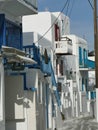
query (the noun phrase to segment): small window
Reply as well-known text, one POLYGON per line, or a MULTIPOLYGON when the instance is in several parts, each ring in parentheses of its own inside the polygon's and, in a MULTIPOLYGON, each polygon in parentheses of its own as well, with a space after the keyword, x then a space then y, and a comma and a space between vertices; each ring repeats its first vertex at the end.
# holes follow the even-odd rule
POLYGON ((55 25, 55 41, 60 41, 60 29, 58 25, 56 23, 55 25))

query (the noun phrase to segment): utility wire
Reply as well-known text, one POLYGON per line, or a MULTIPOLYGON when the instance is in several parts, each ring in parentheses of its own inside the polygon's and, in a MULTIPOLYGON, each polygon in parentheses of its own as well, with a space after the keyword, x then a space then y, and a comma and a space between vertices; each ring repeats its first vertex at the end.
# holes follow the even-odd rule
POLYGON ((68 16, 70 17, 72 12, 75 1, 76 0, 73 0, 72 3, 72 5, 68 16))
POLYGON ((64 10, 67 5, 69 0, 67 0, 64 5, 61 11, 58 16, 53 23, 43 35, 34 43, 40 42, 39 41, 44 38, 45 35, 49 32, 56 22, 61 14, 64 10))
POLYGON ((67 6, 66 15, 68 15, 69 6, 70 2, 70 0, 69 0, 67 6))
POLYGON ((90 0, 88 0, 89 3, 92 9, 94 9, 94 8, 90 0))

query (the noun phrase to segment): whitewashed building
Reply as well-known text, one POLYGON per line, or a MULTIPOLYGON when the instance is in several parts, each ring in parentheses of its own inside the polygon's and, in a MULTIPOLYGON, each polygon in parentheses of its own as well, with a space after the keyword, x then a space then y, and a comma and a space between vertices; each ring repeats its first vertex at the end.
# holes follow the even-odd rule
MULTIPOLYGON (((26 57, 26 55, 22 50, 22 16, 24 15, 28 15, 37 13, 37 1, 35 0, 29 1, 31 0, 9 0, 11 1, 5 0, 0 0, 0 76, 0 102, 0 129, 3 130, 18 130, 22 129, 27 130, 31 129, 31 125, 26 125, 28 124, 27 121, 28 120, 26 116, 26 110, 27 106, 23 103, 27 103, 27 96, 26 95, 24 91, 25 77, 24 74, 20 74, 20 72, 24 67, 24 63, 28 63, 32 64, 35 63, 34 60, 31 59, 26 57)), ((28 115, 29 113, 31 111, 28 111, 28 115)), ((30 98, 28 99, 29 101, 30 99, 30 98)), ((31 102, 28 104, 29 105, 31 102)))
MULTIPOLYGON (((89 86, 91 85, 89 81, 93 80, 93 85, 96 77, 92 77, 95 78, 93 79, 92 79, 91 75, 93 74, 93 76, 94 76, 94 69, 95 67, 94 60, 89 57, 88 56, 88 50, 87 41, 86 41, 83 39, 74 35, 64 35, 66 36, 62 36, 61 41, 65 41, 66 38, 69 38, 72 43, 72 55, 63 56, 64 59, 65 57, 64 63, 66 67, 65 72, 66 70, 66 74, 67 80, 71 79, 73 83, 72 87, 74 89, 71 91, 72 95, 72 100, 71 98, 72 104, 72 116, 78 116, 88 114, 96 116, 95 115, 95 90, 91 90, 95 87, 93 86, 89 86), (94 102, 94 105, 92 105, 92 102, 94 102)), ((71 87, 71 86, 69 87, 70 89, 71 87)))
MULTIPOLYGON (((70 25, 69 18, 63 14, 59 12, 55 13, 47 12, 40 12, 36 15, 24 16, 23 19, 23 23, 24 41, 24 45, 25 45, 27 38, 28 37, 29 37, 29 41, 27 42, 32 43, 34 40, 34 43, 38 45, 38 46, 42 46, 43 49, 42 50, 46 48, 49 55, 50 55, 54 72, 56 72, 56 66, 55 59, 56 61, 55 46, 54 42, 60 40, 61 35, 64 34, 69 34, 70 30, 70 25)), ((49 110, 50 114, 49 123, 49 128, 52 129, 62 127, 62 118, 64 118, 63 114, 61 114, 61 106, 57 105, 59 104, 57 100, 57 103, 55 99, 53 95, 54 94, 50 95, 51 100, 49 110)), ((54 86, 52 92, 55 89, 54 86)), ((55 75, 57 74, 55 73, 54 73, 55 75)), ((57 83, 57 80, 56 81, 57 83)))
POLYGON ((88 113, 87 112, 87 101, 86 92, 88 84, 88 66, 87 62, 88 56, 88 51, 87 42, 83 39, 74 35, 65 35, 67 36, 62 36, 62 40, 64 40, 64 37, 67 37, 72 40, 72 45, 73 47, 72 52, 72 56, 70 56, 66 58, 65 62, 69 62, 67 63, 69 67, 68 67, 67 71, 68 75, 72 76, 69 78, 71 79, 73 83, 73 87, 74 89, 75 87, 75 91, 73 88, 73 95, 72 97, 73 97, 72 101, 73 107, 74 108, 72 114, 73 112, 73 116, 78 116, 84 114, 88 113), (69 57, 72 57, 73 60, 70 61, 69 59, 72 59, 69 57))
POLYGON ((90 115, 96 118, 97 118, 96 115, 97 115, 96 112, 96 89, 95 74, 95 56, 94 51, 92 51, 88 53, 88 57, 90 66, 88 74, 89 78, 88 87, 88 111, 90 115))
MULTIPOLYGON (((24 40, 24 44, 26 43, 27 37, 29 37, 29 41, 27 42, 31 43, 34 41, 38 46, 42 46, 45 50, 46 47, 48 53, 51 57, 51 59, 54 71, 58 85, 58 89, 61 101, 61 112, 64 113, 65 119, 68 119, 73 117, 77 117, 81 115, 84 115, 88 113, 87 101, 88 101, 87 95, 88 79, 88 71, 89 67, 88 62, 88 50, 87 41, 79 37, 74 35, 70 35, 70 22, 68 17, 63 14, 59 12, 40 12, 36 15, 24 16, 23 19, 23 24, 24 40), (33 38, 31 37, 34 36, 33 38)), ((59 116, 58 111, 59 109, 57 109, 56 113, 56 118, 52 118, 51 117, 52 121, 50 125, 54 130, 54 128, 58 128, 62 126, 62 122, 59 116)), ((55 106, 58 108, 57 105, 55 106)))

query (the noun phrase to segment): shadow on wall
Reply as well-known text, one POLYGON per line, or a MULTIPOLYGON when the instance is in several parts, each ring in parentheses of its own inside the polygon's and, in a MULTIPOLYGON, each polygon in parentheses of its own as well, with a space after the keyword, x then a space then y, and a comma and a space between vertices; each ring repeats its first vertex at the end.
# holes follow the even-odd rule
MULTIPOLYGON (((17 76, 5 76, 5 112, 6 126, 6 130, 17 130, 16 125, 17 127, 17 123, 23 124, 25 121, 24 108, 25 108, 29 109, 31 106, 31 102, 33 102, 34 97, 34 93, 30 91, 31 92, 26 92, 26 89, 24 92, 24 87, 23 76, 19 75, 17 76)), ((23 126, 22 124, 21 126, 23 126)))

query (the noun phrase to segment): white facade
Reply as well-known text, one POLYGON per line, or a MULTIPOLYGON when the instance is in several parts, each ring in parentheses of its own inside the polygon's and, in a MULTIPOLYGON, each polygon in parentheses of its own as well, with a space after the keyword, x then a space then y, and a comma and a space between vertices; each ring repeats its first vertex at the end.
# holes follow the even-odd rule
POLYGON ((5 91, 4 86, 4 67, 2 63, 2 59, 0 59, 0 129, 5 130, 5 106, 4 102, 5 100, 4 95, 5 91))
MULTIPOLYGON (((78 103, 80 103, 80 107, 79 109, 81 110, 78 110, 80 114, 86 113, 87 111, 87 104, 86 93, 87 83, 86 83, 88 79, 88 71, 87 71, 88 69, 86 65, 85 67, 84 58, 88 59, 87 58, 87 53, 88 49, 87 46, 87 42, 85 40, 74 35, 68 35, 66 36, 72 40, 73 52, 72 54, 75 56, 75 60, 74 63, 75 61, 76 71, 75 69, 76 77, 76 84, 78 91, 77 95, 78 94, 79 94, 78 97, 79 95, 78 99, 78 103), (82 59, 81 60, 84 62, 80 65, 79 61, 80 62, 80 54, 79 49, 80 47, 82 51, 81 55, 82 59), (86 54, 84 56, 83 52, 84 54, 83 50, 85 50, 86 54)), ((62 40, 64 40, 64 36, 62 36, 62 40)), ((73 69, 72 67, 72 71, 74 71, 73 69)), ((73 62, 72 63, 74 66, 73 62)))
MULTIPOLYGON (((25 98, 26 94, 24 91, 24 81, 23 76, 19 75, 17 77, 17 72, 14 71, 15 74, 16 72, 16 77, 15 75, 11 75, 12 72, 9 69, 8 64, 4 63, 4 57, 6 60, 6 58, 10 59, 8 55, 4 56, 3 54, 0 59, 0 129, 3 130, 17 130, 22 129, 27 130, 25 129, 31 130, 32 128, 32 122, 28 125, 27 121, 30 121, 32 117, 30 116, 31 114, 30 108, 27 109, 29 109, 28 111, 27 110, 24 103, 29 103, 29 105, 32 105, 32 102, 30 98, 26 97, 25 98), (27 111, 28 112, 29 118, 28 120, 27 116, 27 111), (7 72, 5 69, 6 67, 5 67, 7 64, 7 72), (27 100, 26 98, 28 98, 28 102, 27 100)), ((37 1, 35 0, 30 1, 28 0, 9 0, 11 1, 5 0, 0 0, 0 23, 1 27, 0 32, 1 35, 0 36, 1 41, 0 46, 0 50, 2 50, 2 46, 11 46, 9 47, 15 46, 11 43, 15 42, 14 43, 17 41, 17 47, 19 43, 18 43, 19 41, 22 45, 21 40, 21 31, 22 16, 25 15, 33 14, 37 13, 37 1), (12 37, 11 39, 9 38, 12 37), (20 37, 20 41, 19 40, 20 37)), ((15 59, 17 64, 17 60, 15 58, 15 59)), ((21 60, 20 63, 21 65, 21 60)))
POLYGON ((42 46, 43 47, 47 48, 48 50, 49 55, 51 55, 52 64, 54 67, 55 69, 56 65, 55 67, 55 62, 54 62, 56 57, 55 56, 55 45, 54 43, 56 40, 59 41, 61 36, 62 36, 63 32, 65 34, 69 34, 70 30, 70 23, 69 18, 62 13, 60 12, 53 12, 55 13, 47 12, 40 12, 36 15, 34 15, 24 16, 22 20, 23 22, 23 33, 25 34, 25 38, 28 34, 30 36, 28 33, 32 33, 37 34, 37 39, 36 39, 33 41, 32 37, 30 37, 30 40, 33 44, 33 42, 38 44, 42 46), (63 24, 62 22, 63 19, 63 24), (57 26, 57 31, 56 29, 57 26))
MULTIPOLYGON (((33 46, 33 43, 35 43, 37 47, 40 47, 40 60, 44 54, 45 49, 47 49, 47 53, 50 58, 52 62, 53 71, 54 75, 50 76, 43 72, 39 66, 33 66, 37 61, 33 62, 31 53, 28 48, 28 53, 26 57, 19 55, 18 57, 19 59, 12 54, 4 54, 8 61, 11 61, 12 66, 17 65, 12 62, 21 63, 19 64, 25 63, 27 65, 24 70, 13 71, 8 67, 4 72, 4 67, 1 61, 1 82, 0 93, 1 91, 0 98, 0 129, 5 130, 22 130, 20 129, 27 130, 45 130, 49 129, 51 130, 57 128, 61 128, 63 123, 62 118, 68 119, 73 117, 77 117, 81 114, 85 114, 87 111, 87 104, 86 93, 88 72, 87 71, 88 69, 85 63, 85 58, 87 58, 87 53, 81 53, 80 57, 80 50, 87 52, 87 42, 84 40, 74 35, 69 35, 70 31, 70 25, 69 18, 63 14, 59 12, 55 13, 47 12, 41 12, 35 15, 24 16, 22 20, 20 16, 30 14, 37 13, 36 8, 33 8, 34 6, 36 7, 36 1, 28 1, 30 5, 29 5, 23 1, 16 0, 16 3, 10 3, 4 0, 3 3, 0 1, 4 8, 5 9, 0 11, 5 14, 5 19, 9 20, 15 24, 20 25, 23 21, 23 46, 33 46), (56 82, 54 80, 54 84, 58 82, 58 91, 56 91, 57 89, 55 85, 53 86, 52 81, 56 76, 56 82), (61 102, 61 106, 59 105, 60 101, 58 103, 57 95, 55 95, 59 90, 59 93, 61 102), (11 14, 12 6, 15 10, 15 14, 11 14), (19 5, 19 10, 16 10, 15 4, 19 5), (56 48, 56 44, 59 43, 60 47, 56 48), (30 58, 28 63, 26 62, 26 58, 30 58), (61 49, 58 54, 57 49, 61 49), (80 65, 81 59, 83 61, 80 65), (32 63, 28 65, 29 62, 32 63), (6 5, 8 8, 6 9, 6 5)), ((24 54, 23 52, 20 53, 24 54)))
POLYGON ((56 17, 57 17, 60 22, 60 31, 61 37, 63 35, 70 34, 70 21, 69 17, 64 15, 63 13, 57 12, 53 12, 52 14, 56 17))
POLYGON ((26 16, 23 17, 23 30, 24 34, 26 32, 35 32, 39 34, 40 36, 39 38, 41 43, 41 39, 43 43, 44 39, 43 41, 44 38, 48 40, 47 41, 51 42, 52 43, 52 47, 55 40, 55 32, 54 27, 55 29, 54 25, 57 24, 60 28, 60 34, 61 32, 61 28, 63 25, 61 23, 61 19, 65 20, 64 21, 64 25, 65 27, 63 28, 67 35, 68 34, 69 34, 70 29, 69 27, 70 23, 69 22, 69 18, 67 17, 63 14, 62 13, 59 19, 58 17, 60 13, 61 12, 56 13, 46 12, 40 12, 36 15, 32 15, 26 16))
MULTIPOLYGON (((41 46, 41 49, 44 50, 46 48, 49 55, 50 57, 51 55, 52 64, 54 68, 56 67, 55 61, 56 57, 55 52, 55 45, 54 43, 56 39, 56 35, 57 35, 57 39, 58 41, 63 32, 64 33, 63 31, 65 31, 65 34, 69 34, 70 29, 69 26, 69 18, 67 17, 63 14, 62 13, 59 19, 58 16, 60 13, 61 12, 56 13, 46 12, 41 12, 36 15, 24 16, 23 19, 23 33, 24 33, 23 37, 24 45, 27 45, 25 41, 28 40, 28 44, 32 45, 33 41, 36 45, 41 46), (61 34, 55 34, 55 27, 59 28, 59 33, 61 34), (62 23, 62 19, 63 21, 63 26, 62 23), (29 37, 29 39, 26 38, 29 37), (56 27, 55 26, 56 24, 56 27)), ((49 124, 48 128, 52 129, 57 128, 63 127, 62 126, 62 117, 60 113, 60 109, 57 105, 56 100, 54 98, 53 94, 49 94, 49 99, 50 97, 49 103, 48 110, 49 108, 49 113, 50 113, 48 117, 49 117, 48 122, 49 124), (51 110, 53 109, 52 102, 56 103, 55 104, 54 106, 55 110, 51 110), (52 116, 52 113, 54 113, 54 116, 52 116)), ((40 108, 44 109, 43 107, 40 108)), ((41 121, 41 119, 38 120, 41 121)), ((55 69, 53 70, 56 71, 55 69)), ((51 85, 50 87, 52 87, 51 85)))
MULTIPOLYGON (((88 89, 88 110, 89 114, 97 119, 96 109, 97 107, 96 100, 97 102, 96 98, 97 96, 96 91, 97 93, 95 86, 96 88, 95 77, 95 67, 90 69, 89 70, 88 74, 89 78, 88 89)), ((92 55, 88 57, 89 60, 95 62, 95 57, 96 56, 92 55)))
MULTIPOLYGON (((74 117, 78 117, 80 115, 87 113, 87 103, 86 92, 88 76, 88 69, 86 65, 85 60, 87 57, 87 52, 88 50, 87 43, 85 40, 74 35, 69 35, 70 31, 70 25, 69 18, 64 15, 61 12, 61 16, 59 12, 55 13, 45 12, 41 12, 37 15, 24 16, 23 19, 23 30, 24 34, 31 32, 35 32, 39 35, 35 41, 39 46, 43 43, 44 47, 48 48, 46 49, 52 48, 52 53, 49 52, 51 56, 52 62, 57 79, 58 82, 61 89, 59 93, 60 93, 60 96, 62 104, 62 111, 65 115, 66 119, 74 117), (57 28, 59 27, 59 34, 57 39, 56 40, 55 27, 55 23, 57 28), (79 63, 80 61, 79 47, 82 51, 85 51, 81 53, 82 64, 79 63), (59 36, 60 34, 60 38, 59 40, 59 36), (48 45, 46 44, 49 43, 48 45)), ((58 128, 61 124, 57 117, 56 119, 55 126, 58 128), (58 124, 59 123, 58 127, 56 124, 58 124)), ((32 43, 33 41, 32 36, 31 39, 32 43)))

